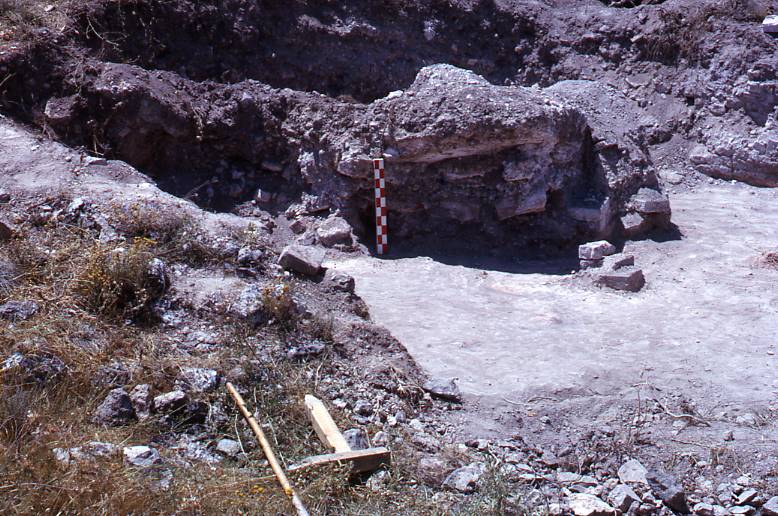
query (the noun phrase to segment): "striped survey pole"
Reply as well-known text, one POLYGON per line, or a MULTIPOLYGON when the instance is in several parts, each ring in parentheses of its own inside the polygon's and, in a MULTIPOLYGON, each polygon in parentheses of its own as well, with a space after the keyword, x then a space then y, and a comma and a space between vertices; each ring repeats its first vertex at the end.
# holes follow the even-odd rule
POLYGON ((378 255, 384 255, 388 250, 387 221, 387 208, 385 192, 385 177, 384 160, 380 158, 373 160, 373 164, 375 185, 375 206, 376 228, 376 251, 378 255))

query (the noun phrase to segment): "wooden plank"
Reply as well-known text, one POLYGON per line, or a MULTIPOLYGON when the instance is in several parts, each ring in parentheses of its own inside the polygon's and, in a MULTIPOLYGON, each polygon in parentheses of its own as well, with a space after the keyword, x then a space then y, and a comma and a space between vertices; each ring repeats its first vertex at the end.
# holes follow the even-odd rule
POLYGON ((302 469, 330 464, 335 464, 352 463, 352 474, 372 471, 385 464, 390 464, 391 460, 390 452, 387 448, 381 447, 362 450, 353 450, 348 452, 319 455, 306 458, 301 463, 288 467, 289 471, 294 471, 302 469))
POLYGON ((352 451, 344 437, 336 425, 323 402, 317 398, 311 395, 306 395, 304 401, 307 413, 316 432, 319 438, 326 447, 331 448, 337 453, 352 451))

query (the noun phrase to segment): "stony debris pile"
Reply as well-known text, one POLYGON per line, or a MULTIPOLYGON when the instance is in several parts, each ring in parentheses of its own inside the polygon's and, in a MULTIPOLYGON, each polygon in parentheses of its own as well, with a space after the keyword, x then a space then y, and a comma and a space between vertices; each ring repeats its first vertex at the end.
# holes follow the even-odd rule
POLYGON ((635 267, 635 261, 634 256, 616 252, 616 247, 605 240, 579 245, 579 256, 581 268, 586 271, 588 275, 596 285, 600 285, 617 290, 636 292, 642 289, 645 284, 645 280, 642 270, 635 267))

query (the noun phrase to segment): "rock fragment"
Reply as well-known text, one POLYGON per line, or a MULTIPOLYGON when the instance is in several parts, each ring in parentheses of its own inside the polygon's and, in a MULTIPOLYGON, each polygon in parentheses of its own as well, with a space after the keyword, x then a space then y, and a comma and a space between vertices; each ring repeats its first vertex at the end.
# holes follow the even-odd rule
POLYGON ((258 264, 262 261, 264 255, 261 250, 248 247, 242 247, 238 252, 237 257, 237 261, 239 265, 246 267, 254 266, 258 264))
POLYGON ((287 350, 287 358, 290 360, 301 360, 319 355, 326 349, 326 344, 320 341, 312 341, 292 347, 287 350))
POLYGON ((618 473, 619 479, 624 483, 628 483, 632 482, 642 484, 648 484, 647 476, 648 472, 647 470, 638 460, 633 459, 626 462, 619 468, 618 473))
POLYGON ((156 396, 153 400, 153 407, 157 413, 168 413, 182 408, 187 403, 187 397, 185 392, 181 390, 176 390, 156 396))
POLYGON ((436 487, 440 487, 448 475, 452 471, 447 461, 437 456, 425 456, 418 462, 417 472, 421 481, 430 486, 436 487))
POLYGON ((630 212, 621 217, 620 221, 623 229, 623 233, 626 238, 634 238, 648 232, 651 228, 651 223, 638 213, 634 212, 630 212))
POLYGON ((778 496, 774 496, 767 501, 762 507, 762 516, 778 516, 778 496))
POLYGON ((343 272, 332 269, 328 269, 325 273, 324 280, 325 285, 334 290, 349 293, 353 293, 355 288, 355 281, 353 277, 343 272))
POLYGON ((23 354, 15 351, 1 364, 0 373, 12 373, 21 374, 26 381, 33 381, 42 384, 47 383, 56 379, 65 371, 66 367, 64 363, 59 357, 48 354, 23 354))
POLYGON ((215 391, 220 385, 221 377, 216 370, 204 368, 184 367, 176 380, 176 386, 185 392, 190 392, 201 393, 215 391))
POLYGON ((361 450, 366 449, 370 447, 365 430, 357 428, 353 428, 343 432, 343 435, 352 450, 361 450))
POLYGON ((614 506, 624 513, 626 513, 633 504, 640 504, 641 500, 637 495, 632 488, 624 484, 619 484, 613 489, 609 495, 609 499, 614 506))
POLYGON ((650 214, 667 214, 671 212, 670 203, 667 196, 655 190, 647 188, 641 188, 638 193, 631 197, 629 203, 631 208, 643 215, 650 214))
POLYGON ((568 500, 570 508, 574 515, 579 516, 611 516, 616 513, 616 509, 592 494, 577 493, 569 496, 568 500))
POLYGON ((134 387, 130 394, 131 401, 136 414, 139 420, 147 419, 150 415, 152 408, 153 400, 151 397, 151 386, 148 384, 139 384, 134 387))
POLYGON ((578 251, 579 259, 584 260, 599 260, 616 252, 616 247, 610 243, 604 240, 592 242, 579 245, 578 251))
POLYGON ((161 456, 157 450, 148 446, 132 446, 123 448, 124 461, 126 464, 142 468, 147 468, 162 462, 161 456))
POLYGON ((296 245, 292 245, 285 248, 282 252, 278 260, 278 264, 285 269, 309 276, 315 276, 320 273, 325 256, 325 250, 310 246, 296 245))
POLYGON ((462 395, 454 379, 450 379, 432 378, 424 384, 423 389, 428 392, 434 397, 448 401, 459 403, 462 401, 462 395))
POLYGON ((108 395, 96 410, 93 419, 94 423, 111 426, 118 426, 128 423, 136 418, 136 415, 129 395, 123 388, 118 388, 110 391, 108 395))
POLYGON ((676 479, 667 473, 662 471, 655 470, 648 473, 646 477, 650 487, 660 498, 665 505, 677 513, 686 514, 690 513, 686 498, 686 493, 676 479))
POLYGON ((7 223, 1 220, 0 221, 0 242, 7 241, 14 237, 14 232, 11 226, 7 223))
POLYGON ((338 244, 349 245, 352 243, 352 228, 344 218, 333 216, 325 220, 317 229, 317 234, 322 245, 328 247, 332 247, 338 244))
POLYGON ((370 416, 373 412, 373 408, 372 403, 366 400, 358 400, 354 405, 354 413, 355 413, 361 416, 370 416))
POLYGON ((641 290, 645 284, 645 278, 641 269, 633 267, 623 267, 617 270, 603 271, 597 273, 594 280, 595 284, 601 285, 616 290, 633 292, 637 292, 641 290))
POLYGON ((30 300, 20 301, 12 300, 0 305, 0 318, 14 322, 27 320, 33 317, 39 310, 39 305, 35 302, 30 300))
POLYGON ((257 284, 251 284, 241 291, 233 307, 234 313, 241 317, 254 326, 258 326, 267 321, 268 317, 265 309, 264 296, 262 289, 257 284))
POLYGON ((463 493, 470 493, 476 490, 477 484, 485 469, 484 465, 480 463, 471 463, 469 465, 456 469, 447 476, 443 483, 443 487, 463 493))
POLYGON ((221 439, 217 442, 216 451, 228 457, 235 458, 243 451, 239 442, 231 439, 223 438, 225 439, 221 439))

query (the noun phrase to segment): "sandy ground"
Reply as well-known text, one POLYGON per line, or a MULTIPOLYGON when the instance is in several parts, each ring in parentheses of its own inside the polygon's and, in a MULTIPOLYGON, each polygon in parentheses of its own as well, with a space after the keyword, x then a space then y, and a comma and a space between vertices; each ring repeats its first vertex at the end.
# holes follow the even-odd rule
MULTIPOLYGON (((778 394, 778 270, 755 266, 755 259, 764 251, 778 248, 778 191, 726 183, 700 186, 671 196, 673 218, 683 236, 678 240, 628 242, 624 250, 634 254, 647 279, 647 286, 636 295, 591 287, 585 279, 568 274, 510 273, 444 264, 426 257, 391 259, 357 258, 330 264, 356 277, 357 292, 369 304, 374 321, 387 327, 404 345, 430 375, 456 378, 472 405, 491 405, 493 410, 506 409, 505 400, 523 401, 543 395, 561 399, 577 396, 622 397, 641 381, 697 401, 698 406, 712 414, 719 410, 757 413, 778 394)), ((471 421, 478 430, 497 426, 471 421)), ((517 269, 532 270, 532 264, 513 264, 517 269)))

